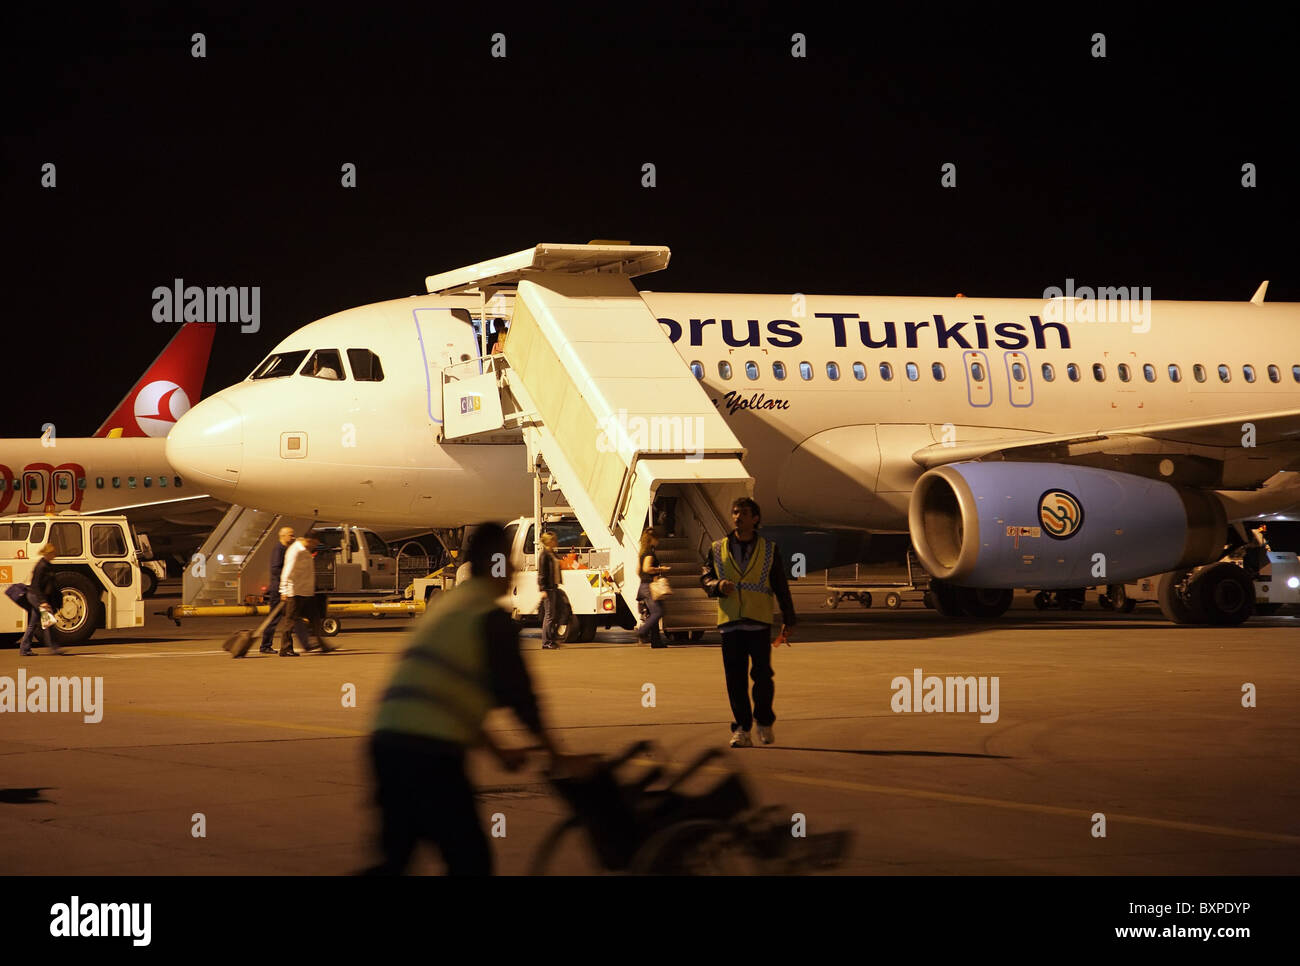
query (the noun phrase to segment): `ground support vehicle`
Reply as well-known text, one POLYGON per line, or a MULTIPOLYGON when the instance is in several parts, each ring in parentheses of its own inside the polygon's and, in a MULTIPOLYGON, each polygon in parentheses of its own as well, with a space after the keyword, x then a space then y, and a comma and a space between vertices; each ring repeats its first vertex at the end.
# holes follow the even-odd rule
POLYGON ((688 794, 686 786, 696 774, 717 770, 709 764, 728 755, 719 749, 710 750, 674 775, 653 761, 637 776, 624 777, 623 773, 643 756, 655 756, 653 744, 641 740, 599 766, 589 778, 552 776, 551 784, 573 811, 573 816, 561 820, 543 839, 529 867, 532 875, 548 874, 556 857, 584 846, 597 871, 630 874, 671 875, 736 874, 796 874, 839 865, 851 841, 848 831, 837 831, 800 837, 792 836, 788 810, 776 806, 754 809, 749 790, 739 771, 733 768, 718 784, 700 794, 688 794))
POLYGON ((27 612, 1 593, 12 583, 29 583, 42 546, 52 542, 59 551, 50 563, 62 595, 51 637, 56 644, 80 644, 89 640, 98 628, 112 629, 143 626, 144 618, 140 562, 133 543, 131 526, 124 515, 83 515, 67 510, 57 514, 25 514, 0 517, 0 631, 21 634, 26 628, 27 612))
MULTIPOLYGON (((543 509, 541 531, 552 530, 557 536, 557 555, 561 562, 561 617, 557 631, 558 639, 565 643, 593 641, 598 628, 616 626, 629 629, 636 625, 609 573, 610 555, 609 550, 592 547, 575 516, 565 507, 543 509)), ((539 623, 543 595, 537 586, 538 528, 533 517, 520 517, 507 525, 506 534, 511 543, 511 558, 515 569, 508 595, 500 601, 518 623, 529 625, 539 623)))

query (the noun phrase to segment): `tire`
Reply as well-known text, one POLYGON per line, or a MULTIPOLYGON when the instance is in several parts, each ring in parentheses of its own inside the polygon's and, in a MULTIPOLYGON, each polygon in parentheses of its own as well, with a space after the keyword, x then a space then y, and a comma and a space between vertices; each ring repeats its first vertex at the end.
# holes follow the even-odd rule
POLYGON ((89 578, 74 572, 65 571, 55 573, 55 580, 62 594, 62 603, 57 613, 58 621, 51 629, 51 638, 57 645, 72 645, 84 643, 91 638, 102 620, 102 605, 100 591, 89 578))
POLYGON ((902 598, 898 593, 891 592, 886 595, 884 602, 886 608, 893 610, 901 608, 902 598))
POLYGON ((1084 609, 1086 601, 1086 589, 1082 588, 1073 588, 1059 591, 1058 592, 1058 598, 1060 602, 1061 609, 1074 611, 1084 609))
POLYGON ((1051 604, 1051 597, 1048 591, 1040 591, 1033 597, 1033 603, 1035 608, 1041 611, 1048 609, 1051 604))
POLYGON ((322 637, 327 637, 331 638, 337 636, 341 630, 341 621, 336 617, 327 615, 320 620, 320 630, 322 637))
POLYGON ((1130 597, 1126 597, 1121 608, 1122 612, 1127 614, 1133 612, 1137 605, 1137 601, 1130 597))
POLYGON ((1197 603, 1206 623, 1215 626, 1238 626, 1253 614, 1255 606, 1255 591, 1253 582, 1243 568, 1234 564, 1222 562, 1208 568, 1194 577, 1188 587, 1188 596, 1197 603))
POLYGON ((868 592, 863 591, 857 595, 857 599, 863 608, 871 608, 873 601, 872 595, 868 592))
POLYGON ((949 618, 956 618, 965 616, 961 608, 959 600, 959 589, 954 586, 939 580, 931 580, 930 590, 936 611, 942 616, 949 618))
POLYGON ((1001 617, 1011 605, 1013 597, 1013 591, 1009 589, 991 589, 957 588, 957 600, 963 614, 974 619, 989 620, 1001 617))
POLYGON ((831 593, 827 595, 826 606, 831 609, 837 609, 839 602, 839 594, 835 593, 831 593))
POLYGON ((935 609, 936 605, 932 592, 928 590, 923 592, 922 599, 923 606, 924 606, 928 609, 935 609))
POLYGON ((579 642, 584 643, 589 643, 595 640, 598 628, 598 620, 596 615, 583 615, 578 619, 579 629, 579 642))
POLYGON ((143 598, 149 598, 153 596, 157 589, 158 583, 158 578, 152 569, 148 567, 141 567, 141 592, 143 598))
POLYGON ((1176 624, 1184 624, 1203 623, 1189 599, 1179 589, 1179 585, 1187 576, 1188 571, 1175 571, 1161 575, 1157 583, 1157 597, 1160 608, 1165 618, 1176 624))

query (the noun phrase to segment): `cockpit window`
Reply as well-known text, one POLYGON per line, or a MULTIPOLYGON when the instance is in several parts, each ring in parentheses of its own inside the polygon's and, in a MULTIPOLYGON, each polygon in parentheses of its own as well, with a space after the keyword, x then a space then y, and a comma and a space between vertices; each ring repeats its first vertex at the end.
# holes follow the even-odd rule
POLYGON ((301 370, 301 374, 321 379, 338 381, 344 378, 340 354, 337 349, 321 349, 315 351, 301 370))
POLYGON ((353 377, 357 381, 382 381, 384 376, 381 364, 378 356, 370 350, 353 348, 346 350, 353 377))
POLYGON ((296 371, 306 356, 308 350, 295 350, 272 354, 254 370, 250 376, 253 380, 283 377, 291 375, 296 371))

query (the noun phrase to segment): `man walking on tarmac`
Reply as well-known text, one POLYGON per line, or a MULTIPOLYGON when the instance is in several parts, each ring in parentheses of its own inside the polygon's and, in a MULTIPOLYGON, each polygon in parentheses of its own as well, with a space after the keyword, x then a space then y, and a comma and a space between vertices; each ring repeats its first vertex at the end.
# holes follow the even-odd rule
POLYGON ((313 553, 320 544, 318 537, 309 532, 298 538, 286 550, 280 584, 280 595, 285 598, 286 622, 281 639, 280 656, 298 656, 293 646, 293 637, 297 636, 304 650, 313 650, 309 640, 309 633, 316 638, 316 645, 324 654, 333 651, 334 647, 325 643, 320 634, 320 623, 315 604, 315 566, 313 553))
MULTIPOLYGON (((293 527, 285 526, 278 530, 278 543, 272 550, 267 596, 268 614, 273 613, 281 601, 280 586, 286 553, 295 538, 293 527)), ((259 652, 265 654, 275 653, 273 645, 276 626, 284 615, 282 614, 273 619, 269 619, 262 636, 259 652)))
POLYGON ((725 539, 714 542, 703 566, 701 583, 708 596, 718 598, 718 624, 722 638, 722 651, 728 695, 733 715, 730 743, 731 747, 752 747, 751 728, 756 721, 761 744, 774 743, 774 689, 771 659, 773 606, 779 604, 783 622, 781 640, 797 622, 778 545, 756 534, 762 516, 756 501, 744 496, 733 501, 732 516, 735 529, 725 539), (747 676, 753 678, 752 711, 746 681, 747 676))
POLYGON ((512 771, 523 765, 524 750, 499 747, 484 730, 484 718, 493 707, 509 706, 551 755, 553 763, 582 767, 582 760, 560 757, 542 719, 519 647, 517 628, 496 600, 508 591, 511 573, 510 546, 502 526, 491 522, 476 528, 465 547, 471 577, 435 597, 413 632, 413 639, 382 698, 370 747, 380 809, 383 861, 366 874, 401 874, 420 839, 438 846, 450 875, 486 875, 492 872, 492 853, 477 814, 474 789, 466 773, 466 751, 484 744, 512 771))

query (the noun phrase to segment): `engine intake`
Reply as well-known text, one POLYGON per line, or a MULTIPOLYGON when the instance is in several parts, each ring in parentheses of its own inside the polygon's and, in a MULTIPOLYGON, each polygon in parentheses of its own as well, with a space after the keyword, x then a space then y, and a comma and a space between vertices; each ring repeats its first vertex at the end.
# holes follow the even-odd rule
POLYGON ((1181 568, 1192 568, 1219 558, 1225 541, 1226 521, 1222 504, 1208 491, 1179 489, 1158 480, 1088 467, 1044 463, 964 462, 934 468, 920 477, 913 491, 909 508, 909 528, 916 553, 931 576, 969 587, 1062 588, 1122 582, 1181 568))

